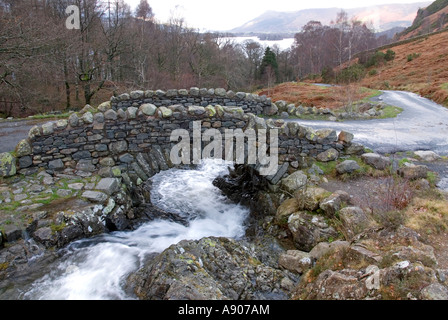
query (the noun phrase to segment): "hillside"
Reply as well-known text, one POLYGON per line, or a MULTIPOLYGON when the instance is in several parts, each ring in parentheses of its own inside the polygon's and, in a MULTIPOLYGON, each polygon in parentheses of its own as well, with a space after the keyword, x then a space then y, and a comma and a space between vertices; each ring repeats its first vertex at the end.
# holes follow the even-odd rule
POLYGON ((400 40, 408 39, 420 35, 442 30, 448 27, 448 0, 437 0, 425 8, 418 10, 417 15, 413 22, 411 26, 402 32, 399 36, 400 40))
POLYGON ((372 67, 367 70, 367 76, 361 81, 361 85, 371 88, 380 89, 390 89, 405 90, 417 93, 444 105, 448 106, 448 50, 448 32, 442 32, 437 34, 421 37, 413 41, 393 46, 388 47, 395 52, 395 59, 381 66, 376 67, 372 67))
MULTIPOLYGON (((298 32, 308 22, 312 20, 320 21, 325 25, 329 25, 335 18, 338 12, 342 10, 341 8, 326 8, 324 9, 309 9, 292 12, 283 12, 269 11, 237 28, 229 31, 235 33, 273 33, 298 32)), ((396 27, 410 27, 416 16, 417 11, 421 8, 428 6, 431 2, 419 2, 421 3, 403 4, 391 4, 349 9, 343 9, 348 13, 349 17, 356 17, 362 21, 369 22, 373 22, 374 26, 377 31, 384 31, 396 27)))

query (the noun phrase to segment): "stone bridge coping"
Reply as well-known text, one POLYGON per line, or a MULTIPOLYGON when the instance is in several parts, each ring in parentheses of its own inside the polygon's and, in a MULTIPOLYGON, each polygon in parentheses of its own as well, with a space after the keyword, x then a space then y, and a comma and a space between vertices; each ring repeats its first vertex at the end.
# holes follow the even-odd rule
POLYGON ((79 112, 71 114, 68 120, 50 121, 41 125, 36 125, 29 130, 28 138, 19 142, 16 148, 16 156, 21 157, 32 154, 31 147, 24 147, 25 143, 33 142, 38 137, 50 136, 55 133, 70 128, 74 129, 86 125, 93 125, 94 129, 103 129, 105 121, 122 121, 146 118, 147 121, 166 119, 174 119, 177 117, 176 113, 182 113, 189 116, 191 121, 215 118, 225 120, 235 119, 247 122, 243 130, 253 129, 257 131, 259 129, 278 129, 279 135, 285 135, 292 138, 303 138, 315 143, 332 142, 338 141, 336 134, 336 130, 330 129, 320 129, 316 130, 307 126, 303 126, 296 122, 287 122, 282 119, 267 119, 261 118, 251 113, 245 113, 241 107, 230 107, 218 105, 205 107, 199 106, 190 106, 186 108, 180 105, 175 105, 167 107, 159 107, 149 104, 143 104, 138 108, 134 107, 130 107, 125 110, 120 109, 117 111, 111 109, 107 101, 106 103, 101 104, 97 110, 88 105, 79 112), (105 109, 104 110, 104 106, 109 106, 105 109), (105 111, 101 113, 100 109, 105 111))
POLYGON ((272 104, 271 98, 269 98, 265 95, 260 96, 256 94, 243 92, 235 92, 231 90, 227 91, 223 88, 201 88, 193 87, 188 90, 186 89, 170 89, 166 91, 160 90, 148 90, 144 91, 140 90, 133 91, 129 93, 125 93, 111 97, 110 101, 113 103, 131 100, 136 100, 148 98, 158 98, 187 97, 189 96, 194 97, 213 97, 254 101, 268 104, 272 104))

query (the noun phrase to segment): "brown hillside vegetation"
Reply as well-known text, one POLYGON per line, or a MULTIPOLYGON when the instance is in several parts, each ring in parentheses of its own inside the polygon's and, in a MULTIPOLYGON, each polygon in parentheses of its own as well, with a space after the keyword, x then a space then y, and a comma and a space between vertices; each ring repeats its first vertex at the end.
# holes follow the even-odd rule
POLYGON ((405 90, 417 93, 442 104, 448 105, 448 32, 438 33, 440 34, 429 35, 411 42, 391 47, 390 49, 396 53, 395 59, 382 66, 376 67, 371 67, 368 71, 367 76, 361 81, 361 85, 366 87, 378 89, 388 89, 405 90))
POLYGON ((372 92, 354 85, 348 86, 324 87, 309 83, 302 83, 289 82, 277 85, 273 88, 260 90, 257 94, 269 96, 273 101, 277 101, 281 100, 298 105, 321 108, 338 109, 353 102, 361 100, 372 94, 372 92))

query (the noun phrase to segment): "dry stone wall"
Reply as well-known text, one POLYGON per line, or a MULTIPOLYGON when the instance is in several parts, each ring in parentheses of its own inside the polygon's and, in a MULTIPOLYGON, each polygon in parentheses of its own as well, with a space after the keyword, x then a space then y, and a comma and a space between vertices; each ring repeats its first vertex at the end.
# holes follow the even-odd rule
POLYGON ((242 130, 255 129, 278 130, 279 146, 278 144, 279 165, 277 173, 267 178, 273 184, 278 183, 291 167, 295 169, 306 167, 307 159, 317 159, 321 161, 332 161, 344 154, 362 153, 364 147, 352 143, 353 135, 345 132, 338 133, 333 130, 314 130, 294 122, 286 122, 282 120, 263 119, 250 112, 245 111, 261 107, 263 98, 257 98, 249 94, 235 94, 240 100, 229 100, 229 94, 223 90, 213 89, 214 97, 210 94, 213 90, 207 90, 208 94, 201 96, 201 90, 196 91, 192 89, 189 94, 181 90, 164 92, 158 91, 145 92, 137 91, 115 97, 95 108, 87 105, 81 112, 72 114, 69 119, 49 122, 41 126, 35 126, 30 130, 28 139, 21 141, 16 148, 17 173, 35 172, 42 168, 48 172, 70 170, 81 176, 97 173, 104 177, 121 177, 127 185, 137 185, 162 170, 166 170, 174 166, 170 159, 170 152, 176 143, 169 140, 174 129, 183 129, 193 136, 193 123, 200 123, 202 133, 209 129, 216 129, 224 135, 225 130, 242 130), (192 95, 203 101, 198 105, 199 100, 189 100, 192 95), (228 106, 217 104, 225 102, 228 106), (230 107, 231 103, 238 104, 230 107))

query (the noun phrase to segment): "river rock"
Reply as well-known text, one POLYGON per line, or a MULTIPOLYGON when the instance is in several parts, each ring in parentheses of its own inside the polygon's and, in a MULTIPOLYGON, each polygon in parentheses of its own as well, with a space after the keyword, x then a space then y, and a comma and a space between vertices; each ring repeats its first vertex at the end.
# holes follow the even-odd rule
POLYGON ((232 239, 210 237, 195 241, 182 241, 170 247, 158 256, 150 258, 143 268, 128 278, 126 287, 133 291, 138 298, 145 300, 241 300, 288 299, 288 294, 281 286, 281 280, 287 276, 283 271, 271 267, 261 262, 248 247, 243 245, 232 239))

